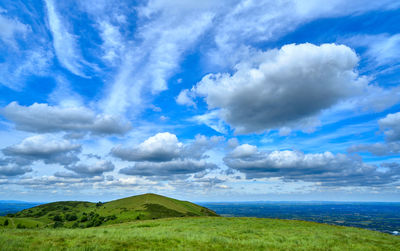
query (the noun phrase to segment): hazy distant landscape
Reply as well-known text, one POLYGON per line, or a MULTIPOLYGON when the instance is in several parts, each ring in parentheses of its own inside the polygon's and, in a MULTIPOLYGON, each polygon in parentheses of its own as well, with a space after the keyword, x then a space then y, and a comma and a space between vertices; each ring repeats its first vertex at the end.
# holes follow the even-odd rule
POLYGON ((363 202, 255 202, 225 203, 198 203, 213 210, 222 216, 234 217, 248 217, 269 218, 284 219, 303 220, 338 225, 356 227, 393 234, 399 234, 400 230, 400 203, 385 203, 363 202))

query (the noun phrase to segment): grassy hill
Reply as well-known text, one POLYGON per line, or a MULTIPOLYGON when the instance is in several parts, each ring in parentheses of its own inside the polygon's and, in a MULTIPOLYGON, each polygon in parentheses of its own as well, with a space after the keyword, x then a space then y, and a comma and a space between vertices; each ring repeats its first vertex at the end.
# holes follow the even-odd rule
POLYGON ((182 201, 154 194, 145 194, 121 199, 104 203, 96 203, 76 201, 66 201, 50 203, 41 205, 12 214, 0 218, 0 226, 8 228, 32 228, 55 227, 82 228, 140 220, 165 218, 170 217, 203 216, 217 216, 216 213, 208 209, 186 201, 182 201))
POLYGON ((0 229, 0 246, 2 251, 15 250, 145 250, 336 250, 340 251, 345 250, 382 250, 387 251, 400 250, 400 237, 357 228, 335 226, 302 221, 250 218, 198 217, 185 217, 154 220, 140 221, 82 229, 68 229, 64 228, 54 229, 45 228, 39 229, 0 229))

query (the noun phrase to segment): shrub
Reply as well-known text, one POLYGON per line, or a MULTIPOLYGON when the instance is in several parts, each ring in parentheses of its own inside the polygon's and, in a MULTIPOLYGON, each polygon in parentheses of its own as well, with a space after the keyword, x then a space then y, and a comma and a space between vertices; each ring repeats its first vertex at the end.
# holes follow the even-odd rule
POLYGON ((74 221, 78 219, 78 217, 74 214, 67 214, 65 218, 66 218, 67 221, 74 221))
POLYGON ((19 223, 17 225, 18 230, 19 229, 25 229, 26 228, 23 224, 19 223))
POLYGON ((7 219, 5 220, 3 225, 6 226, 10 225, 9 224, 9 220, 7 219))
POLYGON ((89 218, 85 215, 83 215, 80 220, 80 222, 86 222, 88 219, 89 218))
POLYGON ((53 218, 53 220, 58 222, 62 221, 62 219, 60 215, 55 215, 53 218))
POLYGON ((53 228, 59 228, 64 226, 62 222, 58 221, 56 221, 53 226, 53 228))

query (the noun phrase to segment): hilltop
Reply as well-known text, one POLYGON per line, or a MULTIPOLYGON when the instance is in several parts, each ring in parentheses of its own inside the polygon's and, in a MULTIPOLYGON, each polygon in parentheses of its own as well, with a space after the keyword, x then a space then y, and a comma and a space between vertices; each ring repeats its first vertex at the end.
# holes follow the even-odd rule
POLYGON ((214 212, 206 208, 190 202, 178 200, 159 195, 149 193, 125 198, 103 203, 101 202, 96 203, 79 201, 65 201, 49 203, 26 209, 14 214, 9 214, 5 217, 0 217, 0 225, 9 228, 25 228, 62 227, 83 228, 111 224, 141 220, 165 218, 171 217, 204 216, 219 216, 214 212))

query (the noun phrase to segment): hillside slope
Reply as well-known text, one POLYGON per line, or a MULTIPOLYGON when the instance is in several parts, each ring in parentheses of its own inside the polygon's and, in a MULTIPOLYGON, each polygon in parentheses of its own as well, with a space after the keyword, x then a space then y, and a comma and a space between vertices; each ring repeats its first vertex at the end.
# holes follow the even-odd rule
POLYGON ((302 221, 252 218, 197 217, 185 217, 144 221, 139 221, 93 228, 79 229, 0 229, 0 246, 2 251, 15 250, 146 250, 335 250, 339 251, 346 250, 381 250, 388 251, 400 250, 400 237, 362 229, 329 225, 302 221))
POLYGON ((15 214, 8 215, 7 217, 0 217, 0 226, 8 228, 29 228, 52 227, 91 227, 108 224, 112 224, 140 220, 173 217, 200 216, 218 216, 213 211, 190 202, 178 200, 154 194, 144 194, 142 195, 134 196, 104 203, 96 203, 76 201, 66 201, 50 203, 23 210, 15 214), (9 223, 4 226, 6 221, 9 223))

